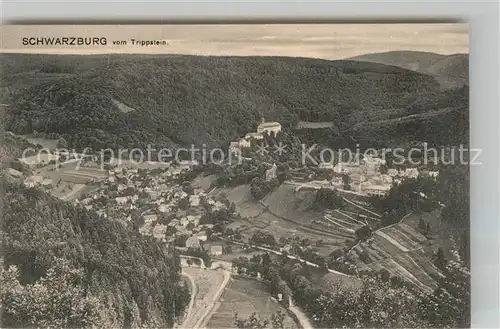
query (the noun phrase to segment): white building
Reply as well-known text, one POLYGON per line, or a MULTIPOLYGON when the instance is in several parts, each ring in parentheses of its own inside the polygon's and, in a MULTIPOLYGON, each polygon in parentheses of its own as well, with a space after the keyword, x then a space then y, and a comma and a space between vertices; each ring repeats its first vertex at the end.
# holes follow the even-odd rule
POLYGON ((229 148, 229 152, 232 153, 236 153, 240 151, 240 146, 239 142, 231 142, 229 148))
POLYGON ((381 196, 381 197, 385 196, 388 191, 389 191, 391 186, 389 185, 368 185, 366 186, 362 186, 362 192, 369 196, 381 196))
POLYGON ((221 245, 214 245, 210 247, 210 254, 213 255, 222 255, 223 253, 223 249, 221 245))
POLYGON ((199 215, 189 215, 185 218, 187 218, 189 222, 195 224, 193 225, 198 226, 201 218, 203 216, 199 215))
POLYGON ((192 248, 197 249, 201 248, 200 239, 199 239, 195 236, 190 236, 186 241, 185 246, 188 248, 192 248))
POLYGON ((250 148, 251 146, 251 144, 250 139, 242 138, 241 138, 238 143, 238 145, 240 149, 243 148, 250 148))
POLYGON ((409 178, 416 178, 420 175, 419 174, 418 168, 407 168, 402 175, 403 176, 409 178))
POLYGON ((257 131, 257 133, 262 134, 266 132, 270 135, 273 133, 276 135, 277 134, 281 131, 282 127, 280 123, 276 122, 264 122, 264 121, 258 126, 257 131))
POLYGON ((149 215, 145 215, 144 218, 145 223, 152 223, 153 221, 157 221, 158 218, 157 215, 151 214, 149 215))
POLYGON ((188 218, 185 217, 181 218, 180 223, 180 225, 182 225, 185 229, 189 223, 189 222, 188 218))
POLYGON ((190 203, 192 207, 198 207, 200 203, 200 196, 198 195, 191 195, 190 198, 190 203))
POLYGON ((392 177, 397 176, 398 174, 398 170, 396 169, 388 169, 388 170, 387 174, 392 177))
POLYGON ((196 235, 196 236, 198 240, 203 241, 207 241, 208 238, 206 233, 204 232, 202 232, 196 235))
POLYGON ((266 181, 269 181, 276 177, 277 168, 276 164, 272 164, 274 165, 269 169, 266 172, 266 181))
POLYGON ((247 133, 244 138, 248 140, 253 139, 259 140, 263 139, 263 135, 259 133, 247 133))
POLYGON ((383 164, 385 164, 385 160, 378 158, 374 157, 371 155, 366 155, 363 160, 365 171, 367 175, 372 175, 376 174, 379 170, 380 166, 383 164))
POLYGON ((39 175, 32 175, 25 179, 24 184, 28 187, 33 187, 38 185, 42 183, 44 179, 43 176, 39 175))
POLYGON ((160 240, 165 241, 166 237, 167 226, 162 224, 157 224, 153 229, 152 233, 154 237, 160 240))

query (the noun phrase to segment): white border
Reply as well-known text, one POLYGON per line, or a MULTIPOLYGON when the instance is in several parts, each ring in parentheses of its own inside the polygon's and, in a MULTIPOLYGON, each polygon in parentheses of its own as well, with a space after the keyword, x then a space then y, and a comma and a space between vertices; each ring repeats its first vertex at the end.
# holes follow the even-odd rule
POLYGON ((472 327, 477 328, 500 328, 499 305, 499 227, 500 211, 499 188, 500 178, 498 170, 500 166, 499 137, 499 90, 500 57, 499 44, 499 2, 454 2, 450 1, 428 2, 392 1, 356 1, 346 2, 332 1, 310 2, 286 1, 244 2, 238 1, 156 2, 106 1, 20 1, 8 0, 1 3, 2 24, 17 22, 52 23, 62 22, 81 23, 163 23, 183 20, 194 21, 263 21, 297 22, 311 21, 377 21, 390 20, 394 21, 417 20, 423 21, 456 20, 469 22, 470 52, 470 68, 471 148, 483 149, 480 160, 483 164, 471 167, 471 216, 472 220, 471 235, 472 257, 472 327))

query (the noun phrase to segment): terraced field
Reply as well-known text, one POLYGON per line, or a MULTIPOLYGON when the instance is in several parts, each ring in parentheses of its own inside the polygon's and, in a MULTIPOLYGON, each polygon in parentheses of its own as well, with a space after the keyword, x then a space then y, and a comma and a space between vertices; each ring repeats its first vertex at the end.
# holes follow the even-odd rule
POLYGON ((398 276, 410 282, 425 291, 431 291, 437 286, 434 278, 440 275, 439 271, 432 263, 425 249, 428 246, 429 242, 426 238, 407 225, 400 223, 379 230, 375 232, 370 240, 356 246, 352 251, 359 256, 364 251, 369 256, 365 260, 366 264, 360 264, 361 268, 366 266, 376 271, 383 269, 387 270, 392 275, 398 276))
POLYGON ((306 191, 301 191, 296 193, 293 186, 283 185, 267 197, 260 203, 255 201, 251 195, 249 185, 242 185, 237 187, 229 189, 215 189, 212 194, 225 195, 230 201, 235 203, 237 212, 245 219, 231 224, 230 228, 236 228, 240 229, 242 234, 249 237, 256 231, 263 230, 273 235, 277 241, 282 237, 291 237, 298 236, 304 239, 306 238, 312 241, 322 240, 324 245, 331 249, 325 250, 325 256, 335 249, 348 238, 352 239, 353 234, 342 233, 336 227, 330 230, 313 222, 322 220, 322 214, 312 210, 311 205, 316 192, 306 191))

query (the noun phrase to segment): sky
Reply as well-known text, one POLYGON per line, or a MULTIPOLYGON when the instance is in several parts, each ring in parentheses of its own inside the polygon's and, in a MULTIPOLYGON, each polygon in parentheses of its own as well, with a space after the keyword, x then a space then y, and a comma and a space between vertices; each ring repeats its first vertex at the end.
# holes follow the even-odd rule
POLYGON ((1 27, 2 52, 32 53, 79 54, 114 53, 149 53, 236 56, 280 56, 307 57, 327 59, 341 59, 368 53, 383 52, 397 50, 408 50, 432 52, 443 54, 469 53, 468 24, 418 24, 283 24, 227 25, 5 25, 1 27), (23 46, 22 37, 107 37, 107 46, 23 46), (131 45, 131 38, 138 40, 166 40, 168 45, 143 47, 131 45), (112 45, 113 41, 127 41, 127 45, 112 45))

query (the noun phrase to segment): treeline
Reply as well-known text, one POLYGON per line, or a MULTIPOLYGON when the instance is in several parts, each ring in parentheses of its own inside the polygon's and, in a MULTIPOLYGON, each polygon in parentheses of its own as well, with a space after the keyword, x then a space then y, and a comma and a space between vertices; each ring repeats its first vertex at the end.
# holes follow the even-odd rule
POLYGON ((282 294, 283 305, 287 308, 290 297, 308 316, 318 328, 415 328, 458 327, 463 328, 470 327, 470 274, 463 264, 459 257, 449 262, 443 271, 444 276, 439 280, 438 287, 432 294, 426 294, 396 280, 389 281, 373 275, 357 278, 361 284, 360 288, 348 287, 338 282, 331 283, 328 288, 319 288, 312 280, 308 267, 291 261, 283 257, 273 260, 267 254, 246 258, 242 257, 233 261, 233 267, 238 273, 253 277, 261 277, 268 285, 272 295, 282 294))
POLYGON ((149 237, 145 237, 120 223, 102 218, 95 213, 56 199, 37 189, 27 188, 14 183, 3 182, 4 202, 2 229, 3 253, 0 297, 2 306, 2 324, 7 327, 104 327, 171 327, 175 319, 181 315, 189 301, 189 287, 180 285, 180 262, 173 250, 149 237))

